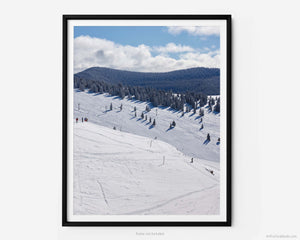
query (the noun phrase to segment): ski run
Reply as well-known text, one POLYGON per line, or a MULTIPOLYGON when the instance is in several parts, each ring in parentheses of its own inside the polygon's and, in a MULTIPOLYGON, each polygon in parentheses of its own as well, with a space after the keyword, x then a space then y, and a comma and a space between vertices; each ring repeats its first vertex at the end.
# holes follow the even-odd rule
POLYGON ((168 108, 151 108, 150 112, 145 111, 147 103, 114 97, 107 94, 93 94, 74 90, 73 151, 73 214, 78 215, 215 215, 220 214, 220 204, 219 163, 220 145, 218 141, 220 129, 220 116, 204 108, 205 112, 201 122, 201 118, 198 113, 194 114, 193 110, 184 114, 168 108), (170 128, 171 121, 176 121, 176 127, 170 128), (207 142, 206 137, 209 132, 211 140, 207 142), (147 120, 141 118, 142 113, 147 116, 147 120), (152 125, 154 118, 157 124, 152 125), (81 121, 85 117, 89 121, 81 121), (151 116, 152 123, 148 122, 151 116))

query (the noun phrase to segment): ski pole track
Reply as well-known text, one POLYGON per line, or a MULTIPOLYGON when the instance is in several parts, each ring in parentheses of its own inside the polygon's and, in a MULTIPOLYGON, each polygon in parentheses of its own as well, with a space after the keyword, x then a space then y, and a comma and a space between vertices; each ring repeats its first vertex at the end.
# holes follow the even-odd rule
POLYGON ((99 186, 103 196, 103 198, 106 204, 109 205, 107 199, 102 185, 100 181, 98 179, 97 182, 99 186))

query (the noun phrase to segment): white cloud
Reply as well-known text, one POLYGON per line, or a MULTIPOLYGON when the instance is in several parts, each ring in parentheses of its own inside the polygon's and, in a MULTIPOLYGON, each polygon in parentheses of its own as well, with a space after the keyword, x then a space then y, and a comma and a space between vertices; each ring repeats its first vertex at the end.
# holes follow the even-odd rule
POLYGON ((179 44, 177 45, 174 43, 169 43, 165 45, 167 46, 156 46, 152 48, 153 51, 163 53, 173 53, 186 52, 190 52, 195 51, 192 47, 179 44))
POLYGON ((188 46, 176 45, 174 43, 170 43, 165 46, 156 46, 157 50, 160 50, 160 54, 156 56, 152 56, 151 52, 152 48, 143 44, 138 46, 121 45, 105 39, 95 38, 87 36, 81 36, 74 39, 74 72, 79 72, 91 67, 105 67, 125 70, 145 72, 164 72, 195 67, 219 67, 219 53, 212 54, 208 53, 203 54, 196 52, 188 46), (169 52, 181 53, 178 59, 172 58, 165 54, 169 52))
POLYGON ((212 67, 219 68, 220 64, 220 55, 215 53, 216 52, 209 52, 204 54, 196 53, 187 53, 180 55, 181 59, 190 61, 197 62, 201 65, 203 66, 207 66, 212 67))
POLYGON ((174 35, 177 35, 185 31, 192 35, 199 36, 220 35, 220 30, 218 26, 169 26, 168 28, 168 32, 174 35))

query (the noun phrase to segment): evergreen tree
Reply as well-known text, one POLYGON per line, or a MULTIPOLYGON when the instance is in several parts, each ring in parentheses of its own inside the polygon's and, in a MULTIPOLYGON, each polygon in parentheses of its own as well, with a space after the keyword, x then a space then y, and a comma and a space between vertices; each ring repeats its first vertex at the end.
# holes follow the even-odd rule
POLYGON ((134 110, 135 112, 137 110, 135 105, 134 110))
POLYGON ((123 108, 123 104, 121 104, 120 106, 120 110, 121 112, 123 108))
POLYGON ((155 118, 153 121, 153 124, 151 125, 155 126, 156 124, 155 118))
POLYGON ((137 113, 135 111, 135 117, 137 117, 137 113))
POLYGON ((173 127, 177 126, 176 125, 175 121, 173 121, 172 124, 173 127))
POLYGON ((144 113, 142 112, 141 117, 143 120, 144 117, 144 113))
POLYGON ((151 116, 149 119, 149 123, 151 123, 151 116))
POLYGON ((203 117, 204 115, 204 109, 202 108, 200 108, 199 112, 199 116, 203 117))
POLYGON ((148 112, 150 111, 150 107, 147 105, 145 110, 148 112))
POLYGON ((110 105, 110 110, 112 110, 113 109, 112 102, 110 105))
POLYGON ((85 90, 85 86, 82 82, 79 87, 80 92, 81 91, 84 91, 85 90))
POLYGON ((220 112, 220 99, 218 99, 216 104, 214 108, 215 113, 216 112, 220 112))
POLYGON ((193 109, 194 114, 196 114, 197 104, 195 101, 193 109))
POLYGON ((210 141, 210 134, 208 132, 207 137, 207 141, 210 141))
POLYGON ((90 91, 95 93, 98 92, 98 87, 94 82, 91 86, 90 91))
POLYGON ((147 120, 147 115, 145 115, 145 120, 147 120))
POLYGON ((213 98, 211 98, 211 105, 214 106, 215 104, 215 99, 213 98))

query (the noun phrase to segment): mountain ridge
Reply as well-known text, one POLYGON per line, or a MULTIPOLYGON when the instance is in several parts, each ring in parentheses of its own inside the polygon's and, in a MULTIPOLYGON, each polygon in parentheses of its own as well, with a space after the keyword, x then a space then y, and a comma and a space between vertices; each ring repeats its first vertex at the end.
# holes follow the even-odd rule
POLYGON ((175 92, 183 92, 188 91, 201 92, 210 95, 218 95, 220 92, 220 69, 216 68, 207 68, 201 67, 177 70, 168 72, 139 72, 101 67, 92 67, 78 73, 74 74, 74 77, 89 80, 109 82, 113 84, 118 84, 120 83, 124 85, 134 86, 151 87, 164 90, 171 90, 175 92))

